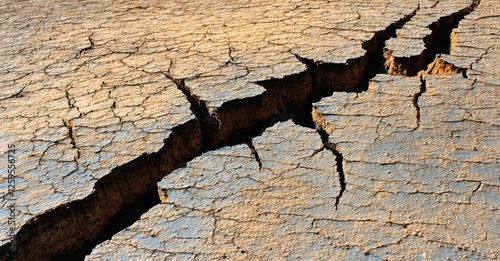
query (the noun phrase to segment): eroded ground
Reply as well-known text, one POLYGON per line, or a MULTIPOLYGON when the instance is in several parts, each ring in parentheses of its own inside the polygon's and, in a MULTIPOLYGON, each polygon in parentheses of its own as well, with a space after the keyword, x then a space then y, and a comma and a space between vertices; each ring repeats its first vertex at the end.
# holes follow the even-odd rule
POLYGON ((1 251, 2 260, 44 260, 72 258, 94 260, 233 259, 299 259, 398 260, 409 257, 418 260, 492 260, 500 258, 499 180, 499 98, 500 73, 496 64, 500 56, 499 1, 414 1, 401 3, 392 1, 302 1, 209 3, 200 1, 141 2, 121 1, 105 3, 85 1, 25 2, 4 1, 0 4, 2 23, 0 110, 2 154, 8 159, 8 145, 15 146, 15 177, 2 174, 1 251), (15 230, 15 248, 8 232, 15 230), (15 191, 8 189, 14 179, 15 191))

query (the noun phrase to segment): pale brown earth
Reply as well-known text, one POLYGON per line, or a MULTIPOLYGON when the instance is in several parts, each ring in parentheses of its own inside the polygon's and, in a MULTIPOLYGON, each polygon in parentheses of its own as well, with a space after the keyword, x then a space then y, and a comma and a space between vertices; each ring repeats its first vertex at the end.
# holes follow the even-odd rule
POLYGON ((5 1, 0 2, 0 40, 0 138, 2 158, 0 226, 0 260, 217 260, 225 258, 229 260, 493 260, 500 259, 500 209, 499 116, 500 0, 422 1, 232 1, 214 3, 206 1, 116 1, 108 2, 76 1, 5 1), (16 169, 14 198, 8 189, 8 145, 15 145, 16 169), (16 247, 11 248, 9 217, 15 215, 16 247), (8 209, 15 197, 15 210, 8 209))

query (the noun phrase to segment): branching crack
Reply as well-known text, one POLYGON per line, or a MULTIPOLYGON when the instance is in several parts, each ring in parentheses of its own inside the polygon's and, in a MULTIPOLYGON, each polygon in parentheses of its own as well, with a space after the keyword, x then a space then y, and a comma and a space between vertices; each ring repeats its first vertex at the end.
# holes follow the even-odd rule
POLYGON ((212 116, 205 101, 201 100, 198 96, 193 94, 189 88, 185 84, 185 79, 178 79, 173 76, 170 71, 170 67, 167 72, 162 72, 162 74, 173 82, 177 87, 186 97, 186 98, 191 105, 190 108, 193 113, 200 122, 200 128, 202 133, 203 151, 208 151, 207 144, 212 138, 209 130, 216 129, 220 129, 220 122, 217 118, 212 116))
MULTIPOLYGON (((460 21, 476 9, 480 2, 480 0, 473 0, 471 4, 447 16, 441 17, 427 27, 433 32, 423 38, 425 48, 420 54, 420 55, 408 57, 394 57, 391 50, 386 50, 384 55, 386 59, 386 66, 390 74, 408 76, 415 76, 421 71, 425 71, 434 61, 439 54, 450 54, 452 46, 452 32, 454 28, 457 28, 460 21)), ((455 67, 454 70, 437 70, 434 72, 440 75, 442 71, 446 74, 463 72, 464 71, 455 67)), ((438 0, 435 5, 439 4, 438 0)), ((434 6, 429 7, 433 8, 434 6)))
POLYGON ((93 39, 92 37, 93 33, 92 33, 88 36, 88 40, 90 44, 90 46, 88 46, 80 50, 77 56, 77 57, 81 55, 83 53, 89 50, 92 50, 93 49, 95 44, 93 39))
MULTIPOLYGON (((384 30, 378 32, 368 41, 363 46, 366 51, 365 56, 360 59, 354 59, 344 64, 321 64, 295 54, 296 58, 307 66, 309 75, 313 86, 313 93, 304 106, 309 112, 308 114, 303 114, 299 112, 300 116, 306 115, 307 119, 296 119, 293 121, 305 127, 312 128, 317 128, 318 120, 313 118, 314 110, 312 103, 318 101, 323 97, 330 96, 336 91, 350 91, 359 92, 366 91, 368 87, 368 83, 377 73, 384 72, 383 50, 388 39, 396 36, 396 30, 401 28, 414 17, 420 8, 418 5, 412 12, 390 25, 384 30), (339 84, 337 83, 332 86, 330 81, 326 87, 324 78, 331 78, 332 72, 336 72, 334 82, 347 78, 348 80, 339 84)), ((346 189, 344 166, 344 158, 340 148, 337 144, 333 144, 328 141, 328 135, 325 129, 320 126, 318 131, 323 141, 324 147, 316 151, 313 155, 325 148, 331 151, 336 157, 336 166, 339 177, 340 190, 338 196, 336 196, 335 208, 337 209, 341 198, 346 189)))
POLYGON ((329 150, 335 155, 336 159, 336 166, 339 177, 340 190, 338 195, 336 196, 335 209, 337 210, 341 198, 346 189, 345 175, 344 168, 344 158, 342 153, 341 152, 341 148, 336 144, 332 143, 328 141, 328 134, 323 130, 317 130, 320 135, 325 148, 329 150))
MULTIPOLYGON (((185 126, 174 132, 180 140, 154 155, 145 156, 99 180, 97 184, 103 192, 102 197, 97 201, 104 201, 108 209, 106 223, 112 221, 109 217, 122 220, 131 206, 136 207, 147 201, 149 205, 139 210, 134 209, 134 213, 145 213, 151 205, 159 204, 156 186, 157 179, 173 170, 182 166, 194 157, 201 154, 197 147, 191 144, 192 140, 199 137, 191 132, 192 129, 201 130, 202 151, 219 148, 224 144, 215 142, 216 148, 205 146, 219 133, 212 130, 221 128, 221 120, 225 120, 222 127, 229 129, 232 135, 235 131, 234 122, 238 121, 258 106, 267 108, 259 112, 265 115, 258 119, 250 119, 248 125, 238 126, 246 133, 238 133, 238 142, 247 143, 262 170, 262 162, 253 144, 249 129, 261 127, 269 121, 273 122, 276 116, 281 119, 281 114, 277 115, 276 108, 285 108, 284 118, 294 118, 297 113, 296 125, 300 121, 309 128, 315 128, 311 114, 313 102, 330 95, 335 91, 347 91, 360 92, 366 90, 369 80, 383 70, 383 51, 386 40, 395 36, 396 29, 402 28, 417 12, 418 8, 411 13, 405 16, 385 29, 375 33, 373 37, 362 46, 366 51, 364 56, 348 60, 345 64, 321 64, 296 55, 299 60, 307 65, 307 72, 289 76, 282 79, 273 79, 258 83, 266 88, 266 93, 258 97, 235 101, 227 107, 227 111, 239 107, 243 108, 239 113, 220 120, 211 113, 206 103, 185 84, 185 79, 177 79, 169 70, 161 73, 174 83, 190 102, 192 111, 199 121, 199 126, 191 128, 185 126), (127 187, 123 179, 131 173, 141 173, 142 191, 135 186, 127 187), (180 154, 167 159, 167 150, 180 154), (162 173, 152 177, 144 177, 155 170, 162 173), (288 114, 285 106, 290 106, 292 114, 288 114), (160 169, 160 158, 165 161, 160 169), (123 203, 117 203, 118 194, 123 203), (136 199, 143 193, 144 199, 136 199)), ((338 144, 329 142, 327 131, 318 130, 324 146, 312 153, 313 155, 327 148, 335 157, 340 189, 335 201, 335 209, 337 210, 341 198, 346 189, 345 159, 338 144)), ((78 145, 73 124, 70 120, 62 118, 72 145, 77 151, 74 158, 78 166, 82 151, 78 145)), ((426 90, 426 83, 421 75, 420 91, 414 94, 412 100, 416 110, 417 128, 421 126, 420 115, 419 98, 426 90)), ((81 206, 79 202, 73 204, 79 216, 95 214, 96 210, 86 205, 84 210, 79 210, 81 206)), ((96 228, 82 222, 77 224, 79 232, 86 237, 88 232, 96 228)), ((88 38, 91 45, 80 50, 79 55, 94 48, 94 41, 91 33, 88 38)), ((99 240, 118 231, 118 229, 113 228, 106 232, 102 232, 99 240)), ((229 63, 234 62, 233 49, 229 46, 229 63)), ((66 90, 69 108, 74 108, 74 100, 69 99, 69 94, 66 90)), ((111 110, 116 109, 116 101, 112 101, 111 110)), ((53 211, 59 217, 60 208, 53 211)), ((90 197, 85 202, 94 199, 90 197)))

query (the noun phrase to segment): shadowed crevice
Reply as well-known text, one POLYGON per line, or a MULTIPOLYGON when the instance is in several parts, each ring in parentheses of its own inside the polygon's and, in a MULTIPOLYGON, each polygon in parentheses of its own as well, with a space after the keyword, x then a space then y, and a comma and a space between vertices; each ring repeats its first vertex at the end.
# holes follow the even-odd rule
POLYGON ((11 251, 8 243, 0 247, 0 260, 82 260, 98 244, 110 238, 115 234, 129 226, 139 219, 141 215, 159 203, 157 191, 157 184, 163 177, 177 168, 182 167, 189 161, 200 153, 201 143, 201 136, 199 130, 199 125, 196 120, 192 120, 172 129, 172 135, 164 141, 165 145, 156 153, 141 156, 119 167, 114 168, 110 173, 97 181, 91 194, 82 199, 73 201, 59 206, 33 218, 20 228, 16 236, 17 241, 15 253, 11 251))
POLYGON ((336 162, 336 168, 338 175, 338 177, 340 188, 338 195, 336 196, 335 209, 337 210, 340 202, 340 198, 341 198, 346 189, 346 185, 344 168, 344 164, 345 164, 343 155, 341 152, 341 148, 336 144, 330 142, 328 138, 329 136, 327 132, 321 129, 318 129, 317 131, 321 137, 321 139, 324 145, 324 149, 325 148, 333 153, 332 154, 337 158, 335 158, 336 162))
POLYGON ((263 169, 262 168, 262 163, 259 155, 253 144, 253 140, 249 137, 246 142, 251 151, 259 165, 259 170, 263 169))
MULTIPOLYGON (((310 128, 317 128, 311 114, 313 103, 336 92, 361 92, 367 90, 369 80, 382 70, 381 62, 385 41, 395 35, 396 29, 400 28, 416 14, 417 8, 410 14, 406 15, 383 30, 375 33, 373 37, 362 46, 366 51, 364 56, 351 59, 341 64, 322 64, 297 56, 308 67, 305 71, 278 79, 272 79, 255 83, 264 87, 265 92, 258 96, 230 101, 217 108, 209 108, 206 102, 192 92, 182 79, 177 79, 168 72, 164 72, 165 77, 176 84, 178 89, 182 91, 191 105, 191 109, 197 119, 173 129, 173 134, 165 142, 164 147, 157 152, 149 155, 144 155, 124 165, 114 169, 95 184, 93 193, 83 199, 71 202, 50 210, 32 219, 21 228, 18 234, 18 247, 16 253, 10 253, 6 244, 0 248, 1 260, 81 260, 96 246, 140 219, 141 215, 159 203, 156 184, 166 175, 183 166, 189 161, 204 152, 230 145, 247 143, 252 148, 248 138, 258 136, 277 122, 292 119, 297 124, 310 128)), ((320 133, 324 144, 336 157, 336 166, 339 177, 340 190, 335 203, 336 209, 346 188, 344 168, 344 158, 337 145, 329 143, 326 133, 320 133)), ((255 159, 261 164, 258 154, 254 152, 255 159)))
MULTIPOLYGON (((432 32, 423 39, 425 48, 418 56, 402 57, 397 57, 393 55, 391 50, 386 50, 384 55, 386 59, 386 66, 390 75, 415 76, 421 71, 426 71, 428 67, 432 67, 432 63, 437 59, 436 57, 440 54, 450 54, 450 51, 452 43, 452 33, 453 29, 457 28, 460 21, 475 10, 480 3, 480 0, 473 0, 471 4, 464 8, 447 16, 442 17, 428 26, 428 27, 432 32)), ((448 72, 442 74, 449 74, 450 71, 446 70, 434 70, 434 74, 441 74, 441 72, 448 72)), ((457 71, 451 73, 459 73, 463 70, 455 67, 457 71)))
POLYGON ((412 103, 416 110, 416 127, 412 130, 414 131, 419 128, 421 127, 421 114, 420 107, 418 103, 419 99, 422 94, 426 92, 426 82, 424 78, 423 80, 423 76, 420 76, 420 81, 421 83, 419 87, 419 92, 414 93, 412 99, 412 103))

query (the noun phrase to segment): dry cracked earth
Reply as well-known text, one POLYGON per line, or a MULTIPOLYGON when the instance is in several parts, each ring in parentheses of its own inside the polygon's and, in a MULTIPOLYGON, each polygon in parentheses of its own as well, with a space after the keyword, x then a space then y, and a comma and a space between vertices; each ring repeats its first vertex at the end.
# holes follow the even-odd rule
POLYGON ((0 2, 0 84, 1 203, 0 216, 0 260, 440 260, 500 260, 500 66, 500 0, 319 1, 132 1, 128 0, 106 1, 24 1, 4 0, 0 2))

